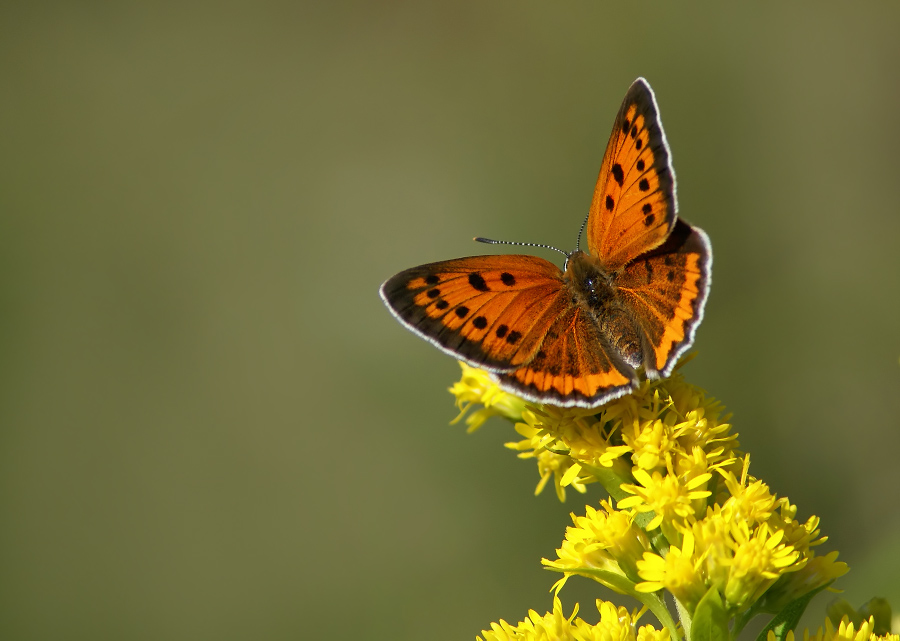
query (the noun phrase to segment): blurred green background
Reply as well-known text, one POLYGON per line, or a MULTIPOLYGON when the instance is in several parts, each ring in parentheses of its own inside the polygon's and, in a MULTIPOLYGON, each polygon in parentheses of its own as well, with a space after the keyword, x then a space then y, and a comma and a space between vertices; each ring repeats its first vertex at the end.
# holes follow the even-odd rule
MULTIPOLYGON (((751 472, 799 505, 802 519, 814 513, 852 571, 839 584, 855 605, 878 593, 900 602, 900 182, 900 5, 894 3, 722 4, 469 1, 361 2, 4 3, 0 9, 0 511, 0 637, 7 639, 469 639, 499 617, 518 622, 529 609, 547 610, 553 578, 539 566, 561 541, 569 511, 584 511, 580 496, 560 506, 551 491, 534 499, 535 469, 501 448, 514 434, 501 420, 465 436, 446 389, 458 376, 457 363, 399 327, 376 295, 379 283, 401 268, 490 250, 469 240, 477 235, 574 247, 617 107, 633 78, 645 75, 657 93, 676 168, 682 216, 709 232, 715 252, 713 288, 687 377, 725 402, 753 462, 751 472)), ((595 590, 575 580, 562 596, 590 616, 595 590)))

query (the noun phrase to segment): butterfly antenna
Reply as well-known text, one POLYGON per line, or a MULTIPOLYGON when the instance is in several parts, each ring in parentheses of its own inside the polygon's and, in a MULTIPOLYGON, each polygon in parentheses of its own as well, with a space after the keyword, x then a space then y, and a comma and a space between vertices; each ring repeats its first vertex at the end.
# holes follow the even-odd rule
POLYGON ((477 237, 473 239, 477 242, 488 244, 501 244, 534 247, 544 248, 556 251, 564 255, 568 258, 569 253, 552 246, 544 244, 530 243, 510 241, 494 240, 481 237, 477 237))
POLYGON ((590 214, 588 214, 585 218, 580 228, 578 236, 576 243, 576 251, 580 251, 580 240, 583 234, 585 228, 587 224, 590 214))

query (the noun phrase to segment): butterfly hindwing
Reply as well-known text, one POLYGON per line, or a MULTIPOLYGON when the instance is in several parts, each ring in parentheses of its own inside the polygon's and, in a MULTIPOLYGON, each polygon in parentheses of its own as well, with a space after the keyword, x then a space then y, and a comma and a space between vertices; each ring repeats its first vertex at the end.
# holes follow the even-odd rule
POLYGON ((563 406, 594 406, 630 392, 637 383, 635 373, 610 346, 597 324, 584 307, 570 303, 548 330, 533 360, 515 371, 497 376, 500 383, 522 397, 535 401, 563 406))
POLYGON ((704 232, 691 226, 679 219, 673 231, 663 245, 639 257, 626 266, 618 278, 618 292, 631 310, 634 318, 649 342, 652 353, 645 355, 645 367, 650 374, 659 373, 667 377, 680 355, 692 343, 695 330, 702 319, 705 302, 708 292, 712 257, 710 244, 704 232))
POLYGON ((609 270, 617 270, 639 255, 661 244, 674 226, 677 212, 674 171, 671 164, 671 156, 660 119, 655 97, 648 83, 640 77, 630 87, 620 109, 605 153, 588 218, 587 241, 590 253, 599 258, 609 270))
POLYGON ((471 257, 428 264, 401 272, 382 284, 381 296, 398 319, 410 329, 458 358, 493 371, 510 371, 531 359, 553 321, 564 309, 562 272, 553 263, 537 257, 508 255, 471 257))

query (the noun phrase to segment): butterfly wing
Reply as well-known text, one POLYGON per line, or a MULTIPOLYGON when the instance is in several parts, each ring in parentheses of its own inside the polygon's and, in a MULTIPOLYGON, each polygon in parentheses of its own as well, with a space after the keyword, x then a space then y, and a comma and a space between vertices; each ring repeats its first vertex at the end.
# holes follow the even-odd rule
POLYGON ((631 310, 636 323, 640 326, 650 345, 645 346, 644 366, 647 374, 668 376, 680 356, 692 343, 696 328, 702 320, 704 307, 709 289, 712 256, 710 243, 705 233, 679 219, 665 243, 639 257, 626 266, 617 278, 618 292, 631 310))
POLYGON ((514 370, 531 360, 553 322, 565 308, 566 300, 561 270, 556 265, 538 257, 523 255, 469 257, 427 264, 401 272, 382 284, 381 295, 393 314, 408 328, 448 353, 473 365, 497 372, 514 370))
POLYGON ((660 119, 653 91, 643 78, 638 78, 629 89, 621 106, 605 153, 588 218, 587 241, 590 253, 599 258, 608 270, 617 271, 631 260, 663 243, 675 224, 677 209, 674 172, 671 163, 671 156, 660 119))
POLYGON ((610 346, 594 320, 583 307, 573 302, 572 292, 558 267, 538 257, 521 255, 471 257, 428 264, 401 272, 384 283, 380 293, 395 316, 411 330, 458 358, 495 372, 502 387, 533 401, 568 406, 575 405, 592 406, 628 392, 636 383, 635 373, 610 346))
POLYGON ((536 402, 565 406, 593 407, 630 392, 638 384, 635 372, 609 344, 596 322, 582 306, 573 303, 567 295, 567 304, 548 330, 534 358, 527 365, 509 373, 496 376, 501 385, 520 396, 536 402))

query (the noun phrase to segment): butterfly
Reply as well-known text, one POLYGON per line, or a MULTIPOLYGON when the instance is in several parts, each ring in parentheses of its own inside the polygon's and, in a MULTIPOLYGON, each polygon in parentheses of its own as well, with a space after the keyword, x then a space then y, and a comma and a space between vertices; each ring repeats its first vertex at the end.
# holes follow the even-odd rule
POLYGON ((422 265, 398 273, 383 284, 379 292, 391 312, 407 328, 458 359, 489 371, 502 388, 532 402, 566 406, 594 407, 631 392, 639 385, 638 370, 651 379, 669 376, 680 355, 691 345, 709 292, 712 257, 708 235, 677 217, 675 176, 654 93, 644 78, 638 78, 630 87, 619 110, 601 166, 590 209, 573 252, 567 253, 564 268, 532 255, 492 255, 468 257, 422 265), (587 252, 578 248, 586 227, 587 252))

